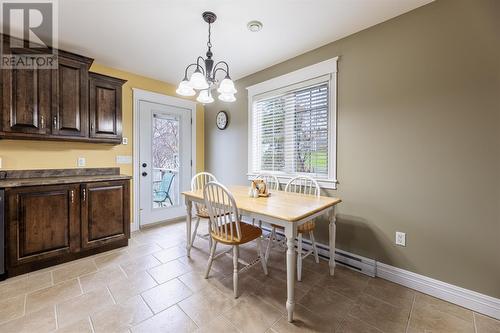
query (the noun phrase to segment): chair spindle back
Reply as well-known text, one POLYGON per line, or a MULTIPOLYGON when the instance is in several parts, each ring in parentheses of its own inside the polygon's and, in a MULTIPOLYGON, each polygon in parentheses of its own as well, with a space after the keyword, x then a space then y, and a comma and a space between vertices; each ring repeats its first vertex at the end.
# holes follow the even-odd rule
POLYGON ((260 179, 264 181, 270 190, 279 190, 280 185, 279 182, 278 178, 274 175, 270 174, 268 174, 262 173, 264 174, 260 174, 253 178, 256 179, 260 179))
POLYGON ((210 220, 210 231, 219 237, 223 237, 228 241, 238 241, 242 238, 241 231, 239 213, 234 197, 226 187, 219 183, 213 181, 208 183, 203 188, 205 204, 207 208, 210 220))
POLYGON ((291 192, 298 193, 320 197, 320 187, 316 180, 307 176, 298 176, 291 179, 287 184, 285 188, 285 192, 291 192))
MULTIPOLYGON (((191 181, 191 190, 194 191, 198 190, 203 189, 206 184, 212 181, 217 181, 216 177, 212 174, 208 172, 200 172, 193 176, 192 180, 191 181)), ((199 214, 202 209, 203 211, 203 205, 197 204, 195 204, 195 208, 197 213, 199 214)))

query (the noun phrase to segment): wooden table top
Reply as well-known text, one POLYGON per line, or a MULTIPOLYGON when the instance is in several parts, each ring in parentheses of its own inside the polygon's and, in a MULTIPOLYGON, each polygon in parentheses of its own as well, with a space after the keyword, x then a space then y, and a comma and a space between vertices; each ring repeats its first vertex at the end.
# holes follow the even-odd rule
MULTIPOLYGON (((321 196, 319 197, 281 191, 271 191, 270 197, 266 197, 252 198, 248 196, 248 186, 228 186, 229 191, 233 194, 237 205, 240 210, 251 212, 290 222, 296 222, 325 209, 340 203, 342 199, 321 196)), ((187 191, 181 193, 191 199, 203 200, 203 192, 201 189, 196 191, 187 191)))

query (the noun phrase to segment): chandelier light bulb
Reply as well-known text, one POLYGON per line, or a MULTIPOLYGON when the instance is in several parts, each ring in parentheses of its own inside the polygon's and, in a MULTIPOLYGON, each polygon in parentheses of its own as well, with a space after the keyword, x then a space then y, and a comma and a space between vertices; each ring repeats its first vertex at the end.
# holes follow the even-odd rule
POLYGON ((207 89, 209 86, 204 75, 198 70, 196 70, 191 76, 189 83, 192 88, 195 89, 200 90, 207 89))
POLYGON ((194 96, 196 93, 192 87, 190 86, 189 82, 186 78, 182 81, 181 81, 176 91, 176 93, 182 96, 194 96))
POLYGON ((197 101, 204 104, 208 104, 214 102, 214 99, 208 89, 200 91, 200 92, 197 98, 197 101))
POLYGON ((232 102, 236 101, 234 94, 220 94, 218 97, 219 100, 225 102, 232 102))
POLYGON ((219 93, 224 94, 235 94, 237 91, 234 86, 234 84, 232 80, 229 78, 227 77, 221 81, 217 90, 219 93))

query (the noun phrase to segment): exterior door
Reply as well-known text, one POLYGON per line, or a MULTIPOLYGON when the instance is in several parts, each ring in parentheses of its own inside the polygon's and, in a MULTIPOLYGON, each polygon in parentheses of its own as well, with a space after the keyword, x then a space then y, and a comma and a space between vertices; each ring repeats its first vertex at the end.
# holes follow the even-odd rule
POLYGON ((143 101, 139 101, 140 124, 139 129, 140 196, 139 200, 140 208, 140 225, 144 225, 174 219, 185 215, 185 209, 180 193, 189 189, 191 178, 193 174, 192 159, 192 142, 191 110, 179 107, 143 101))

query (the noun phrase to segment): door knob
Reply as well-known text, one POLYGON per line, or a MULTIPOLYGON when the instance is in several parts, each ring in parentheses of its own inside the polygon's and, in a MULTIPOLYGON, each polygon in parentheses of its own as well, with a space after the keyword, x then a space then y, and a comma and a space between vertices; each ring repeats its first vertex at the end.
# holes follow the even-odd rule
POLYGON ((146 163, 142 163, 142 167, 145 167, 143 168, 147 167, 147 164, 146 163))
POLYGON ((142 176, 145 177, 148 175, 147 172, 142 172, 142 176))

